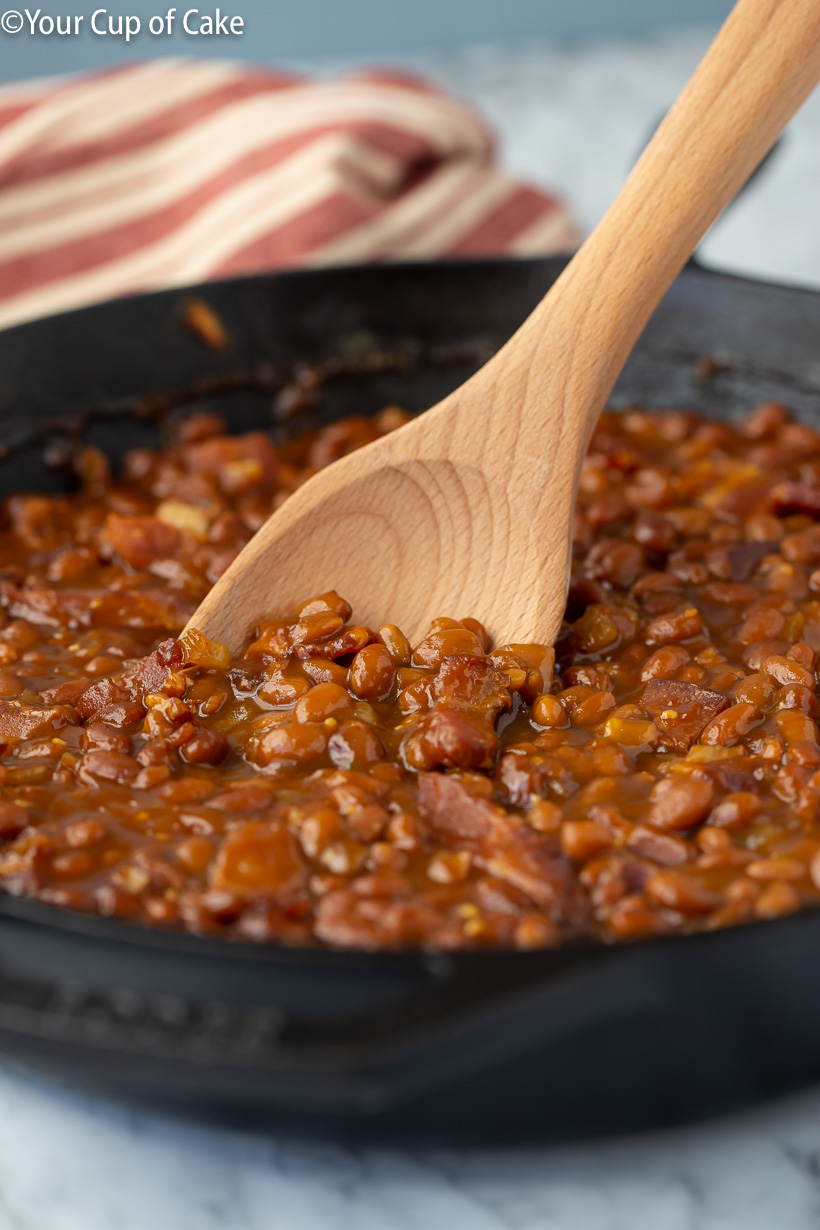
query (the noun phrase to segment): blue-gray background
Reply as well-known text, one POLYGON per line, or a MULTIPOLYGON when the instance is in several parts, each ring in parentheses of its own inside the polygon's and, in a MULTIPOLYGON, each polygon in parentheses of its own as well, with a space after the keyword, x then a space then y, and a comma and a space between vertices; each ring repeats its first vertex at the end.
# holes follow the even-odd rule
MULTIPOLYGON (((0 82, 97 66, 119 61, 163 54, 219 55, 272 63, 329 57, 376 57, 480 43, 518 42, 529 39, 573 40, 635 34, 690 25, 717 25, 731 7, 730 0, 395 0, 221 0, 221 12, 244 17, 245 31, 241 37, 193 37, 182 34, 154 37, 144 32, 151 15, 167 12, 170 0, 0 0, 0 9, 38 10, 53 17, 83 13, 82 33, 78 37, 35 34, 0 35, 0 82), (90 13, 102 6, 112 15, 133 14, 142 20, 143 32, 127 46, 123 40, 89 33, 90 13)), ((211 0, 181 0, 176 17, 196 3, 202 15, 215 11, 211 0)))

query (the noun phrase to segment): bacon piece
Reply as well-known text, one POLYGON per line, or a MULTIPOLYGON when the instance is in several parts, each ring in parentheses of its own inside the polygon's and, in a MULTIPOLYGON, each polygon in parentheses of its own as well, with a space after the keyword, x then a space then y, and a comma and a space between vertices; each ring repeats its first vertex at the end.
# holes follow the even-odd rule
POLYGON ((112 591, 101 594, 99 590, 63 589, 25 589, 11 582, 0 582, 0 605, 6 608, 11 616, 41 625, 73 628, 102 626, 165 629, 175 632, 183 627, 193 610, 192 603, 169 591, 155 589, 112 591))
POLYGON ((586 913, 586 907, 569 863, 560 853, 553 839, 534 833, 520 818, 508 814, 491 802, 472 794, 464 782, 445 774, 421 773, 418 780, 418 794, 421 819, 435 838, 453 847, 469 850, 476 864, 498 878, 522 890, 555 920, 580 928, 586 913))
POLYGON ((135 666, 117 676, 104 678, 85 688, 75 701, 78 713, 85 719, 95 717, 117 727, 130 725, 141 719, 145 711, 139 699, 147 693, 158 691, 163 687, 174 667, 183 661, 184 651, 181 642, 173 638, 168 638, 135 666))
POLYGON ((438 705, 427 714, 411 729, 402 742, 402 752, 409 767, 428 770, 441 766, 465 769, 492 769, 498 746, 498 738, 491 724, 485 719, 438 705))
POLYGON ((720 790, 727 793, 760 793, 762 786, 755 776, 755 769, 759 767, 759 762, 755 757, 747 756, 734 757, 702 763, 699 768, 715 785, 720 790))
POLYGON ((307 660, 320 658, 334 659, 356 652, 372 641, 373 635, 370 629, 359 625, 341 628, 337 635, 327 640, 303 643, 295 646, 293 652, 298 660, 307 660))
POLYGON ((75 706, 80 697, 89 689, 88 679, 81 677, 56 684, 40 693, 40 698, 49 704, 61 705, 66 704, 75 706))
POLYGON ((475 657, 471 655, 457 654, 444 659, 431 686, 432 696, 452 708, 473 711, 492 720, 500 713, 509 709, 511 705, 509 678, 488 659, 475 657))
POLYGON ((557 757, 539 752, 536 756, 518 752, 506 752, 499 761, 495 776, 505 790, 510 804, 515 807, 527 808, 539 798, 548 798, 550 789, 560 797, 568 797, 577 791, 579 784, 570 769, 557 757))
POLYGON ((276 451, 269 436, 263 432, 251 432, 239 437, 215 437, 187 447, 182 454, 184 463, 189 470, 200 475, 207 475, 215 479, 226 494, 243 494, 251 491, 270 490, 278 478, 279 464, 276 451))
POLYGON ((152 516, 122 516, 111 512, 106 521, 100 540, 135 568, 146 568, 159 559, 173 558, 179 550, 182 538, 178 529, 152 516))
POLYGON ((141 694, 160 690, 166 682, 174 666, 182 663, 184 656, 184 649, 182 643, 174 638, 167 638, 152 653, 148 655, 135 667, 121 677, 122 684, 135 686, 141 694))
POLYGON ((802 513, 820 519, 820 486, 797 482, 783 482, 776 485, 770 492, 770 498, 774 513, 779 516, 785 516, 797 513, 802 513))
POLYGON ((746 582, 752 577, 761 561, 767 556, 779 550, 779 543, 773 540, 767 541, 743 543, 727 549, 727 558, 729 566, 731 580, 735 582, 746 582))
POLYGON ((18 704, 0 704, 0 739, 27 739, 43 737, 54 733, 59 729, 76 721, 76 714, 73 708, 63 705, 49 707, 33 706, 18 704))
POLYGON ((716 692, 702 688, 693 683, 655 678, 647 682, 637 703, 654 721, 662 736, 664 746, 678 750, 688 750, 709 721, 729 706, 730 699, 716 692))
POLYGON ((97 720, 118 728, 123 728, 142 722, 145 715, 145 709, 139 701, 124 701, 106 704, 96 712, 97 720))
POLYGON ((126 690, 119 681, 112 678, 104 678, 90 686, 76 701, 76 708, 81 717, 86 719, 98 714, 106 707, 124 702, 128 699, 126 690))

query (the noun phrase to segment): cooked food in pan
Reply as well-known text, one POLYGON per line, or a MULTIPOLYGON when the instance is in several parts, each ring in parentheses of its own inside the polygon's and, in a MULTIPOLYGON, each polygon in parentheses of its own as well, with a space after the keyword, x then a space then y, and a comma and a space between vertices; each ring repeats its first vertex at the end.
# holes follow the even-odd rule
POLYGON ((118 478, 94 447, 76 455, 79 490, 71 496, 15 495, 5 502, 0 542, 0 888, 58 905, 147 923, 256 940, 366 948, 544 947, 580 938, 610 941, 736 924, 791 913, 820 901, 820 756, 815 661, 820 644, 820 434, 766 403, 733 428, 678 411, 606 414, 595 433, 581 480, 572 588, 559 645, 492 644, 466 610, 437 613, 424 640, 411 646, 397 626, 361 627, 342 595, 318 594, 256 627, 239 658, 198 634, 178 639, 189 613, 270 511, 314 471, 405 420, 401 411, 341 421, 276 448, 262 431, 232 438, 209 413, 190 417, 168 449, 131 451, 118 478))

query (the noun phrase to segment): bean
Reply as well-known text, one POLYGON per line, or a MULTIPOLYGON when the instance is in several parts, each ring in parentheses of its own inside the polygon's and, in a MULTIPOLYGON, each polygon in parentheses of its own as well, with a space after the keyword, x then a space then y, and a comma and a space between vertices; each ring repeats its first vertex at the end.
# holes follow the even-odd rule
POLYGON ((797 860, 782 856, 757 860, 749 864, 746 868, 746 875, 755 880, 793 881, 802 879, 806 873, 805 865, 797 860))
POLYGON ((777 694, 776 684, 770 677, 760 673, 755 673, 739 680, 734 688, 734 697, 739 702, 748 703, 761 710, 765 709, 777 694))
POLYGON ((820 767, 820 747, 813 741, 806 740, 804 741, 796 741, 790 745, 786 754, 788 762, 813 769, 820 767))
POLYGON ((107 835, 106 825, 101 820, 89 819, 76 821, 67 826, 63 835, 69 846, 76 848, 83 848, 96 845, 104 841, 107 835))
POLYGON ((720 896, 707 889, 695 879, 681 872, 669 870, 654 872, 645 885, 646 896, 651 903, 687 916, 709 913, 722 903, 720 896))
MULTIPOLYGON (((723 829, 710 825, 701 829, 696 836, 696 843, 702 851, 712 854, 725 851, 731 848, 731 836, 723 829)), ((712 818, 717 813, 716 808, 712 818)))
POLYGON ((793 710, 783 710, 775 714, 774 718, 775 724, 782 739, 788 744, 800 742, 817 742, 817 727, 814 721, 804 713, 793 710))
POLYGON ((517 923, 514 934, 513 942, 516 948, 527 950, 537 949, 554 946, 560 940, 560 933, 557 927, 548 919, 541 915, 532 914, 527 916, 517 923))
POLYGON ((536 831, 542 833, 556 833, 564 820, 564 814, 561 808, 553 801, 537 799, 529 808, 526 813, 527 823, 536 831))
POLYGON ((784 656, 772 655, 762 662, 760 668, 761 673, 768 675, 774 679, 781 685, 799 685, 813 691, 814 687, 814 678, 812 673, 798 663, 784 656))
MULTIPOLYGON (((774 794, 784 802, 794 803, 799 800, 812 775, 810 768, 791 764, 787 764, 778 769, 774 782, 774 794)), ((816 804, 813 800, 811 805, 808 809, 803 805, 798 809, 802 812, 808 810, 813 817, 816 804)))
POLYGON ((228 755, 230 750, 230 745, 225 735, 216 730, 201 728, 195 732, 193 736, 185 742, 181 750, 182 758, 188 763, 216 766, 222 763, 228 755))
POLYGON ((408 666, 413 652, 409 642, 397 626, 386 624, 379 628, 377 635, 388 651, 396 664, 400 666, 408 666))
POLYGON ((678 671, 690 661, 690 654, 683 646, 673 645, 668 645, 654 651, 644 665, 640 674, 640 678, 644 683, 655 678, 674 679, 678 671))
POLYGON ((582 651, 588 653, 597 653, 616 643, 619 639, 619 628, 609 611, 600 604, 591 604, 580 619, 575 622, 573 630, 582 651))
POLYGON ((171 771, 167 764, 148 766, 140 770, 136 777, 132 780, 131 785, 134 790, 153 790, 167 783, 171 777, 171 771))
POLYGON ((297 723, 319 723, 332 719, 340 720, 352 714, 352 701, 346 689, 333 682, 316 684, 296 702, 293 716, 297 723))
POLYGON ((677 643, 698 636, 702 630, 702 624, 700 615, 697 609, 691 607, 679 612, 660 616, 649 623, 645 630, 646 643, 651 644, 677 643))
POLYGON ((215 784, 192 777, 187 777, 171 782, 162 789, 162 797, 168 804, 188 804, 202 801, 214 793, 215 784))
POLYGON ((412 665, 433 668, 438 668, 446 657, 465 654, 476 656, 483 656, 483 648, 479 637, 473 632, 460 626, 456 626, 432 633, 415 648, 412 658, 412 665))
POLYGON ((725 890, 725 895, 728 901, 735 902, 743 901, 747 903, 752 903, 757 900, 760 894, 760 886, 756 884, 744 877, 741 877, 731 882, 725 890))
POLYGON ((298 765, 313 763, 322 757, 327 747, 328 737, 326 731, 321 727, 310 723, 277 726, 261 738, 257 750, 257 760, 260 765, 267 766, 277 762, 288 762, 298 765))
POLYGON ((787 652, 786 657, 797 662, 809 671, 813 671, 815 664, 816 655, 812 648, 805 642, 797 642, 787 652))
POLYGON ((326 640, 338 633, 344 625, 344 621, 341 616, 331 610, 321 610, 302 615, 291 631, 292 642, 297 645, 322 641, 326 640))
POLYGON ((259 686, 257 694, 260 699, 273 706, 287 706, 294 705, 299 698, 309 693, 311 689, 311 683, 300 668, 283 671, 277 666, 272 671, 270 677, 259 686))
POLYGON ((587 513, 591 526, 597 530, 610 527, 631 519, 632 510, 629 504, 620 494, 614 493, 604 495, 590 504, 587 513))
POLYGON ((549 728, 563 728, 569 726, 569 719, 565 707, 558 698, 545 693, 537 697, 532 704, 532 715, 534 720, 539 726, 549 728))
POLYGON ((687 584, 694 586, 705 584, 708 580, 709 574, 705 565, 696 560, 670 560, 668 567, 671 573, 687 584))
POLYGON ((335 613, 345 623, 351 618, 352 609, 348 602, 335 591, 328 591, 307 601, 296 609, 297 616, 302 619, 311 615, 328 611, 335 613))
POLYGON ((602 720, 606 714, 615 708, 617 704, 615 697, 610 691, 597 692, 584 700, 573 709, 572 716, 572 724, 578 726, 592 725, 602 720))
POLYGON ((613 906, 609 912, 607 922, 609 929, 617 939, 632 940, 665 933, 669 931, 669 924, 642 896, 635 895, 624 898, 613 906))
POLYGON ((53 873, 65 879, 79 879, 88 875, 94 865, 90 856, 84 852, 78 851, 76 852, 68 852, 56 855, 53 859, 51 865, 53 873))
POLYGON ((737 638, 740 644, 757 650, 753 656, 748 659, 749 665, 756 670, 760 668, 763 650, 758 648, 759 644, 767 639, 775 638, 783 631, 786 621, 785 616, 778 610, 771 608, 765 608, 751 614, 744 619, 737 632, 737 638))
POLYGON ((798 684, 790 684, 782 687, 775 692, 773 702, 776 707, 786 709, 797 710, 814 718, 820 717, 820 704, 814 692, 808 688, 798 684))
POLYGON ((637 825, 627 839, 626 845, 633 853, 652 862, 665 866, 677 866, 687 862, 690 856, 690 849, 685 841, 668 833, 663 833, 644 825, 637 825))
POLYGON ((589 755, 595 772, 606 777, 629 774, 631 767, 631 763, 625 751, 607 739, 601 744, 593 745, 590 749, 589 755))
POLYGON ((29 823, 29 814, 26 809, 12 802, 0 802, 0 840, 12 840, 25 830, 29 823))
POLYGON ((680 830, 690 828, 705 818, 710 812, 714 799, 714 788, 709 780, 690 776, 683 777, 667 777, 656 783, 651 792, 650 823, 660 829, 680 830))
POLYGON ((121 784, 133 782, 139 771, 139 765, 130 757, 118 752, 103 750, 92 750, 85 753, 82 759, 80 773, 82 778, 92 783, 97 779, 101 779, 121 784))
POLYGON ((757 900, 754 911, 757 918, 770 919, 793 913, 799 909, 801 902, 799 894, 791 884, 776 882, 767 887, 757 900))
POLYGON ((364 768, 382 759, 384 754, 382 745, 377 735, 362 722, 348 722, 331 736, 328 745, 331 760, 340 769, 364 768))
POLYGON ((5 671, 0 671, 0 698, 7 699, 19 696, 24 689, 24 684, 15 674, 5 671))
POLYGON ((673 524, 663 514, 647 510, 640 513, 634 522, 632 531, 635 539, 649 552, 662 555, 668 554, 672 549, 675 543, 677 535, 673 524))
POLYGON ((443 884, 451 884, 463 881, 469 873, 471 860, 469 852, 463 851, 454 852, 443 850, 436 853, 431 859, 427 867, 427 876, 435 882, 443 884))
POLYGON ((347 829, 355 839, 364 843, 373 843, 382 836, 389 821, 389 814, 384 808, 377 804, 368 804, 354 808, 346 817, 347 829))
MULTIPOLYGON (((586 560, 586 570, 588 575, 606 580, 616 587, 622 589, 627 589, 635 582, 643 564, 643 551, 639 543, 632 543, 617 539, 599 539, 588 552, 586 560)), ((632 510, 626 505, 627 517, 632 510)))
POLYGON ((751 439, 760 440, 774 435, 787 419, 787 410, 780 402, 768 401, 761 404, 746 417, 739 429, 741 434, 751 439))
POLYGON ((730 747, 735 745, 764 720, 764 714, 754 705, 747 702, 739 702, 714 718, 701 733, 699 741, 703 744, 730 747))
POLYGON ((611 848, 613 844, 613 835, 606 825, 592 820, 566 821, 562 826, 560 837, 562 848, 569 857, 579 862, 583 862, 611 848))
POLYGON ((370 700, 382 699, 391 691, 394 680, 395 667, 394 660, 386 647, 377 643, 373 643, 361 649, 355 656, 350 668, 350 688, 360 698, 370 700))

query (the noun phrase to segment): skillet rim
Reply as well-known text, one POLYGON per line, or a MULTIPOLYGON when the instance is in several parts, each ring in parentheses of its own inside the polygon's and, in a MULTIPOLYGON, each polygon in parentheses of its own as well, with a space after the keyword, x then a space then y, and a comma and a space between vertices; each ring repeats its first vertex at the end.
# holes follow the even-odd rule
MULTIPOLYGON (((571 262, 574 253, 539 256, 444 257, 434 260, 336 263, 317 267, 298 267, 258 272, 129 294, 84 305, 64 311, 22 321, 0 329, 0 340, 24 331, 55 324, 135 302, 158 302, 178 296, 182 299, 207 295, 209 291, 282 281, 306 281, 337 277, 364 275, 386 276, 415 273, 432 274, 442 269, 475 272, 511 267, 536 269, 554 267, 563 269, 571 262)), ((693 275, 767 291, 781 291, 820 302, 820 289, 800 284, 746 276, 704 265, 693 257, 683 267, 675 280, 693 275)))

